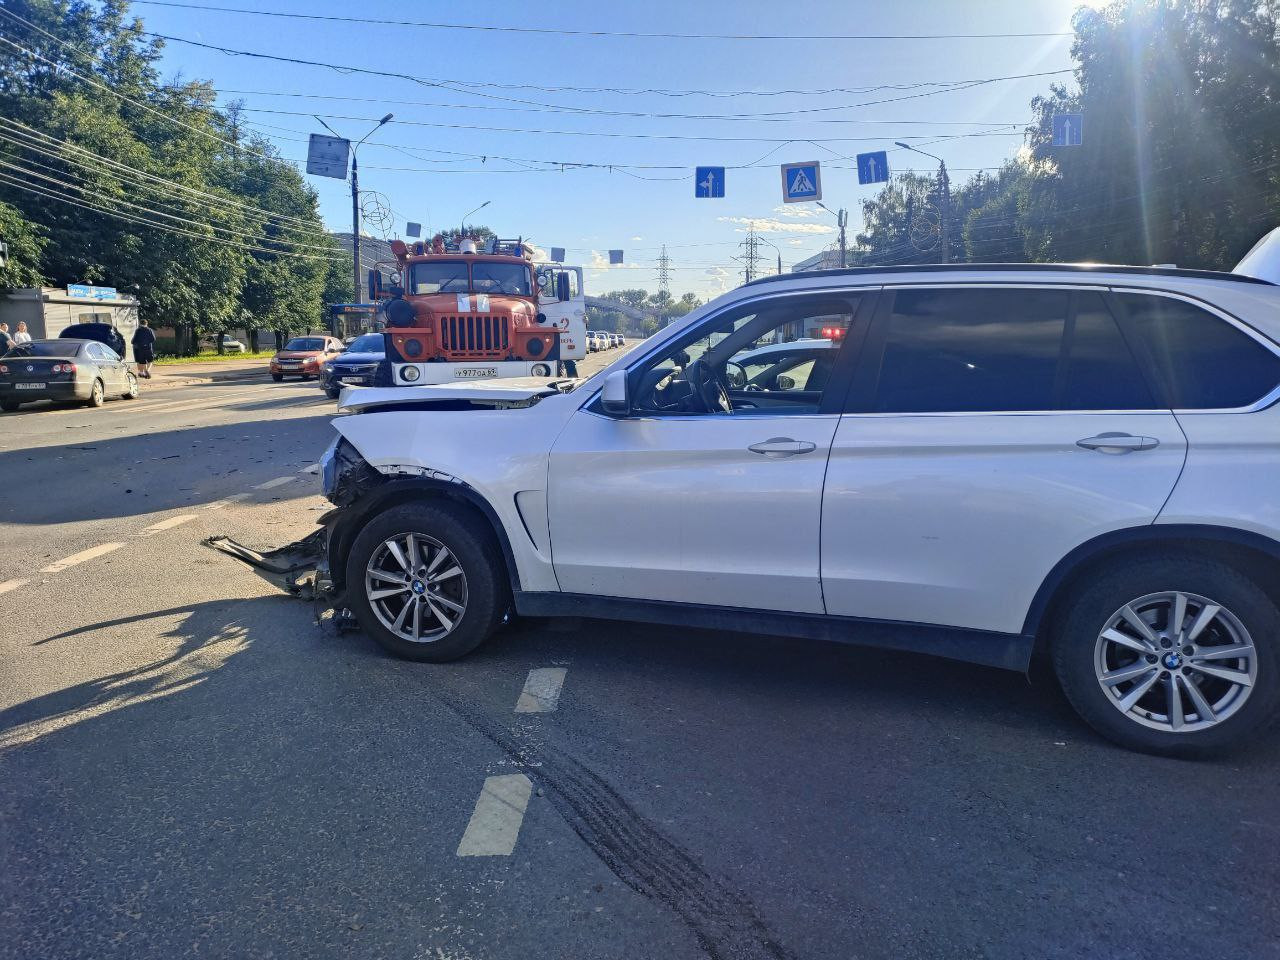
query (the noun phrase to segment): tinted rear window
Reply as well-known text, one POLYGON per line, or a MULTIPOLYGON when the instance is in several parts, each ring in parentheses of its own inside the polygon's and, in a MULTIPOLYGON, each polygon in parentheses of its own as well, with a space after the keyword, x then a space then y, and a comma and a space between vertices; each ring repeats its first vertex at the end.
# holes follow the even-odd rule
POLYGON ((1124 307, 1133 331, 1149 352, 1170 393, 1170 404, 1177 409, 1227 409, 1252 405, 1276 388, 1280 381, 1280 357, 1230 323, 1191 303, 1167 296, 1121 293, 1116 298, 1124 307))
POLYGON ((82 346, 81 342, 65 340, 37 340, 26 344, 15 346, 5 356, 64 357, 74 357, 82 346))

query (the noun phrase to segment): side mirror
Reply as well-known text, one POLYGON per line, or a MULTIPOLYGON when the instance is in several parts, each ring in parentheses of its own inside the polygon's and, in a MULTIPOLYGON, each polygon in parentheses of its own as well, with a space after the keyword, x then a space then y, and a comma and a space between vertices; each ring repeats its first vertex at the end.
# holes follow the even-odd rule
POLYGON ((776 384, 779 390, 784 391, 790 391, 796 389, 797 384, 793 377, 783 374, 779 374, 776 378, 776 384))
POLYGON ((605 412, 615 416, 627 416, 630 412, 630 407, 628 394, 627 371, 619 370, 608 375, 603 384, 601 396, 601 405, 605 412))
POLYGON ((556 276, 556 295, 558 300, 563 303, 567 303, 571 299, 570 292, 569 274, 566 272, 559 272, 556 276))

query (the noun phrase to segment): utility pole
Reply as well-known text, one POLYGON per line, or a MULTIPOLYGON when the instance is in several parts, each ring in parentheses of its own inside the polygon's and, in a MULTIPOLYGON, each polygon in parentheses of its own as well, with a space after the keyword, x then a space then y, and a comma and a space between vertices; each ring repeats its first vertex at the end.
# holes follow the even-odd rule
POLYGON ((745 251, 741 257, 735 258, 744 264, 744 282, 749 283, 754 280, 758 271, 759 253, 759 241, 753 223, 748 228, 747 236, 739 246, 745 251))
POLYGON ((818 206, 836 218, 839 230, 840 267, 844 268, 848 266, 846 229, 848 218, 848 212, 844 208, 834 211, 827 207, 820 201, 816 201, 818 206))
MULTIPOLYGON (((354 296, 357 302, 363 302, 361 295, 360 221, 357 151, 359 147, 384 125, 393 119, 393 114, 389 113, 379 120, 377 125, 351 147, 351 173, 350 177, 352 204, 353 282, 354 296)), ((321 117, 315 116, 317 120, 336 137, 343 139, 321 117)))
POLYGON ((949 176, 943 159, 935 155, 919 149, 903 142, 894 142, 897 147, 924 155, 939 162, 939 171, 938 178, 941 196, 941 207, 939 219, 939 228, 941 247, 942 263, 950 263, 950 195, 949 176))
POLYGON ((657 262, 658 268, 658 280, 661 306, 659 320, 659 328, 665 326, 668 313, 668 308, 671 302, 670 287, 670 261, 665 244, 664 244, 657 262))

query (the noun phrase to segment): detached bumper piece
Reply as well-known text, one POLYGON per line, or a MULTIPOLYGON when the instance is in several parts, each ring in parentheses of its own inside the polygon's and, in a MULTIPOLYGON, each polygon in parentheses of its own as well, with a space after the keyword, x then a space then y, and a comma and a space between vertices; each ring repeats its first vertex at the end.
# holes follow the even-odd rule
POLYGON ((240 560, 266 581, 296 596, 306 599, 318 599, 328 595, 332 587, 327 568, 326 551, 328 531, 322 527, 300 541, 264 553, 256 551, 224 536, 209 537, 204 542, 207 546, 240 560))

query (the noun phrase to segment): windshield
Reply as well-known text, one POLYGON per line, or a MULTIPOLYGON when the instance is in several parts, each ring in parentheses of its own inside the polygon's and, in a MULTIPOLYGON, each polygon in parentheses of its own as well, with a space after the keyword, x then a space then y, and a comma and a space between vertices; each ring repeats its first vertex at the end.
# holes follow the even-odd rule
POLYGON ((439 262, 415 263, 410 266, 410 283, 409 290, 412 294, 421 295, 440 293, 469 293, 467 265, 465 261, 443 261, 439 262))
POLYGON ((77 354, 82 344, 78 341, 72 340, 38 340, 14 346, 4 356, 59 357, 72 357, 77 354))
POLYGON ((291 339, 286 345, 284 349, 291 351, 316 351, 324 349, 325 342, 322 338, 314 337, 301 337, 291 339))
POLYGON ((379 353, 384 352, 384 336, 380 334, 366 334, 358 337, 346 348, 346 352, 357 353, 379 353))
POLYGON ((521 264, 478 261, 472 267, 473 286, 476 293, 501 294, 516 296, 532 296, 532 288, 529 268, 521 264))

